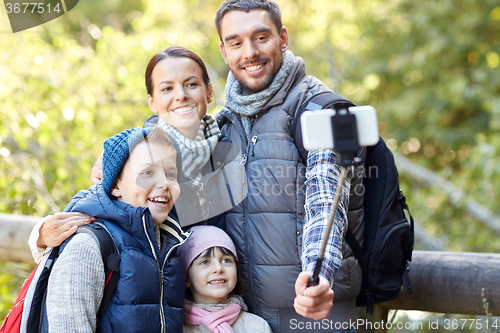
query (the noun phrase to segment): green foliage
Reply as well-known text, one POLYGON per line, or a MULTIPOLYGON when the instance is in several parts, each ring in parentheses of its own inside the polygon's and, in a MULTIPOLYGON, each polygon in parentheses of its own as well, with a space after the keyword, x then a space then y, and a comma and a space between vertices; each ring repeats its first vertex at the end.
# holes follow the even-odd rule
MULTIPOLYGON (((500 142, 500 7, 497 1, 489 0, 438 1, 382 0, 278 0, 283 12, 283 21, 290 34, 290 49, 305 59, 309 74, 317 76, 334 89, 359 104, 372 104, 377 108, 381 134, 397 152, 438 173, 495 213, 500 214, 499 202, 500 168, 499 158, 500 142)), ((69 13, 42 26, 15 34, 10 34, 6 15, 0 10, 0 50, 0 212, 41 216, 63 209, 74 193, 90 186, 90 170, 101 150, 104 139, 128 127, 141 126, 145 118, 151 114, 146 102, 144 71, 149 59, 158 51, 172 44, 185 46, 200 54, 207 64, 216 94, 215 112, 224 102, 224 83, 228 69, 219 53, 219 39, 212 23, 220 0, 141 1, 107 0, 99 2, 82 1, 69 13)), ((409 178, 402 178, 402 184, 414 216, 423 224, 428 233, 445 239, 451 250, 496 252, 500 248, 499 237, 463 210, 454 208, 440 188, 426 188, 409 178)), ((5 276, 0 273, 2 300, 8 288, 15 295, 19 289, 10 288, 5 276)), ((0 304, 0 317, 5 314, 5 306, 0 304)))
POLYGON ((0 263, 0 318, 2 318, 2 323, 5 316, 11 308, 25 279, 27 278, 34 266, 26 264, 0 263))

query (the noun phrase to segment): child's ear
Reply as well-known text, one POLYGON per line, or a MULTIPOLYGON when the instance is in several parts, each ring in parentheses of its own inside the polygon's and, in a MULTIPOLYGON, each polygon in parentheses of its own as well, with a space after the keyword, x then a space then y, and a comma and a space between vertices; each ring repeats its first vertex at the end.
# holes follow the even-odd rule
POLYGON ((186 277, 185 284, 186 288, 190 288, 190 283, 188 279, 186 277))
POLYGON ((152 112, 156 114, 157 113, 158 113, 155 106, 153 99, 153 98, 149 93, 147 97, 148 103, 148 105, 152 112))
POLYGON ((112 191, 111 189, 111 194, 117 198, 121 198, 122 196, 121 191, 118 185, 119 184, 115 184, 113 187, 112 191))

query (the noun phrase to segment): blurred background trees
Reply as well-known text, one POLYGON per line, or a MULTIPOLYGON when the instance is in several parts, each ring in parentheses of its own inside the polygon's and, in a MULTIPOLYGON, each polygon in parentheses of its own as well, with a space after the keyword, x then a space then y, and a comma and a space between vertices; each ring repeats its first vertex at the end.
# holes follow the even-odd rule
MULTIPOLYGON (((411 163, 405 171, 400 169, 402 185, 414 217, 420 221, 426 234, 440 240, 448 250, 498 252, 500 247, 499 235, 467 210, 464 204, 472 198, 493 214, 499 214, 500 162, 500 4, 495 0, 442 0, 437 2, 402 0, 278 0, 283 12, 283 21, 290 34, 290 49, 305 60, 309 74, 316 76, 358 105, 371 104, 377 109, 381 134, 393 151, 414 163, 429 169, 464 192, 463 197, 452 199, 438 183, 429 185, 411 176, 411 163)), ((216 100, 211 111, 216 112, 224 102, 224 85, 228 70, 219 53, 219 39, 213 24, 214 15, 222 0, 151 0, 135 1, 115 0, 97 1, 81 0, 75 8, 62 17, 38 27, 12 35, 6 13, 0 9, 0 210, 4 213, 44 216, 63 209, 74 193, 90 186, 90 170, 101 150, 104 139, 128 127, 140 126, 151 113, 147 106, 144 73, 148 61, 158 51, 170 45, 182 45, 200 54, 207 64, 216 92, 216 100)), ((21 280, 7 274, 20 270, 18 266, 2 264, 0 268, 0 318, 9 310, 21 280)))

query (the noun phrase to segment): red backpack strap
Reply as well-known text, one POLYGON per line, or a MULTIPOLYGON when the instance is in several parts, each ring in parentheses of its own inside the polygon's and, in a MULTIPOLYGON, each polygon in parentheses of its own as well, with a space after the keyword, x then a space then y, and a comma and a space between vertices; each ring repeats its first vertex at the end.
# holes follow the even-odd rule
POLYGON ((0 333, 16 333, 20 332, 24 305, 26 296, 29 288, 32 282, 38 268, 38 264, 37 266, 31 273, 22 286, 19 294, 16 300, 12 309, 8 313, 0 329, 0 333))

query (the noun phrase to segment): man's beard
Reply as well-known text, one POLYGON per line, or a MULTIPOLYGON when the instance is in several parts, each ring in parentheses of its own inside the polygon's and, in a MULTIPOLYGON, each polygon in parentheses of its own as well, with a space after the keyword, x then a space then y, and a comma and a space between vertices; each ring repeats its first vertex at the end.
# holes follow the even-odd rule
POLYGON ((264 90, 268 88, 271 84, 274 78, 275 74, 269 73, 264 79, 264 81, 260 84, 254 87, 252 87, 248 85, 244 82, 240 81, 240 83, 244 92, 248 95, 254 94, 264 90))
MULTIPOLYGON (((274 66, 263 79, 261 83, 254 86, 247 85, 247 82, 253 82, 252 78, 245 77, 243 74, 242 77, 243 78, 235 76, 236 80, 240 83, 243 90, 247 95, 255 94, 266 89, 270 86, 274 79, 274 78, 279 71, 281 67, 282 63, 284 57, 280 57, 279 62, 274 61, 274 66)), ((257 61, 252 61, 254 62, 267 61, 266 66, 271 63, 269 58, 265 58, 263 59, 257 59, 257 61)), ((248 64, 244 64, 237 67, 242 68, 248 64)), ((244 72, 244 69, 241 70, 244 72)))

